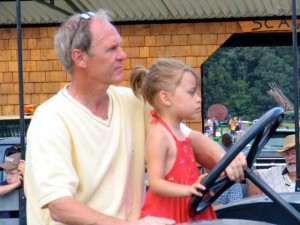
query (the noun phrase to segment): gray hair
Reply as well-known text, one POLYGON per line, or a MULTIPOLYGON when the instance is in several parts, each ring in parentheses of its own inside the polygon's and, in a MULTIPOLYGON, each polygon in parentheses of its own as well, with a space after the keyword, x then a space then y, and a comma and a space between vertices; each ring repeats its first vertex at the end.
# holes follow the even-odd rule
MULTIPOLYGON (((66 22, 64 22, 56 33, 54 37, 54 45, 58 56, 66 71, 71 74, 73 71, 73 61, 71 57, 71 53, 73 49, 77 48, 85 52, 89 53, 91 46, 92 38, 92 34, 90 30, 89 23, 90 19, 82 19, 81 16, 83 14, 75 14, 69 18, 66 22)), ((95 13, 91 17, 95 16, 102 20, 110 23, 112 20, 109 14, 106 10, 101 9, 95 13)))

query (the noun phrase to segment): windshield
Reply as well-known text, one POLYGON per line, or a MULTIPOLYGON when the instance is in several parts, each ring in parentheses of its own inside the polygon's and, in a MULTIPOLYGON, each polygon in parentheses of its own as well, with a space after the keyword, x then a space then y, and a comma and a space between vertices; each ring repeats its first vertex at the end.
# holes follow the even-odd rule
MULTIPOLYGON (((291 130, 290 132, 275 132, 275 133, 269 140, 263 148, 260 154, 264 154, 264 152, 272 152, 277 155, 280 156, 280 154, 276 152, 276 150, 280 150, 282 149, 284 144, 284 140, 286 136, 293 133, 295 131, 291 130)), ((253 143, 253 140, 248 144, 247 145, 243 151, 245 155, 247 155, 253 143)))

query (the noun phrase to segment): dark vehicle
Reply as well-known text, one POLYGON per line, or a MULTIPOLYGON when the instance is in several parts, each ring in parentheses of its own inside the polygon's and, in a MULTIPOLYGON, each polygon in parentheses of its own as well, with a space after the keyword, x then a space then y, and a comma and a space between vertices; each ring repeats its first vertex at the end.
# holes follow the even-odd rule
MULTIPOLYGON (((256 160, 253 165, 255 169, 263 169, 275 166, 285 165, 285 161, 284 158, 275 150, 280 150, 283 148, 284 142, 285 137, 296 132, 292 129, 277 129, 263 148, 259 154, 256 160)), ((247 156, 248 152, 254 142, 252 141, 244 148, 243 153, 247 156)))
MULTIPOLYGON (((298 224, 300 223, 293 222, 290 216, 285 213, 282 209, 267 196, 262 195, 260 196, 255 196, 243 199, 237 202, 231 203, 220 207, 216 211, 218 218, 236 218, 249 219, 259 221, 266 221, 278 224, 287 225, 298 224)), ((294 193, 281 193, 280 195, 285 201, 290 203, 299 213, 300 211, 300 200, 299 191, 294 193)))

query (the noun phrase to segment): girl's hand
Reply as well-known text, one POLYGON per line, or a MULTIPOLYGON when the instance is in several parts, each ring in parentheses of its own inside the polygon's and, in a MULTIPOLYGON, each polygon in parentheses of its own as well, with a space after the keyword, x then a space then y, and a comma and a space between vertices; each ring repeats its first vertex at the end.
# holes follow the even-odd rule
POLYGON ((202 196, 202 193, 198 191, 198 189, 202 190, 206 190, 206 187, 203 185, 202 184, 205 179, 208 175, 209 174, 205 173, 204 174, 199 176, 198 180, 191 186, 189 186, 189 190, 190 196, 193 195, 202 196))

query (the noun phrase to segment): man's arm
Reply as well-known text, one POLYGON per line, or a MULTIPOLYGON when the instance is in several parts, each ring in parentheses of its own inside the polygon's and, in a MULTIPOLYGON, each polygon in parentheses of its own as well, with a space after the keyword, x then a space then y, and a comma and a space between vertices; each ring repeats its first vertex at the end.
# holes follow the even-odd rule
POLYGON ((248 194, 249 196, 262 195, 263 193, 255 184, 250 181, 248 181, 248 186, 249 184, 248 189, 248 194))
POLYGON ((148 216, 138 221, 133 222, 129 222, 123 221, 114 217, 102 214, 78 202, 75 198, 71 197, 64 197, 51 202, 50 202, 48 206, 50 211, 51 217, 54 220, 60 222, 64 224, 73 225, 83 225, 87 224, 100 225, 150 225, 156 224, 167 225, 174 225, 175 221, 162 218, 148 216))
MULTIPOLYGON (((225 154, 225 150, 217 143, 200 132, 193 129, 189 135, 190 140, 191 138, 191 143, 194 150, 197 162, 201 164, 204 168, 212 169, 217 163, 225 154)), ((226 173, 230 180, 238 182, 242 181, 244 178, 244 169, 246 169, 247 163, 244 155, 241 152, 229 165, 225 170, 226 173)))
POLYGON ((129 223, 120 220, 113 217, 107 216, 96 211, 80 203, 72 197, 64 197, 50 202, 48 206, 50 211, 51 217, 54 220, 60 222, 64 224, 75 225, 91 224, 100 225, 107 225, 111 224, 120 225, 129 225, 129 223))
MULTIPOLYGON (((249 196, 262 195, 263 193, 256 185, 249 180, 247 180, 248 186, 248 194, 249 196)), ((260 176, 258 171, 256 170, 254 170, 254 173, 258 176, 260 176)))

